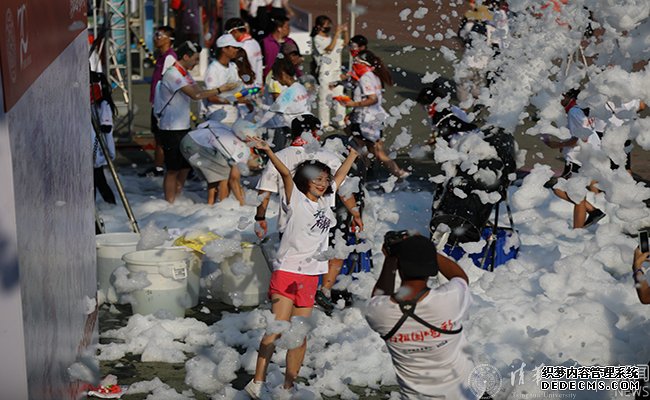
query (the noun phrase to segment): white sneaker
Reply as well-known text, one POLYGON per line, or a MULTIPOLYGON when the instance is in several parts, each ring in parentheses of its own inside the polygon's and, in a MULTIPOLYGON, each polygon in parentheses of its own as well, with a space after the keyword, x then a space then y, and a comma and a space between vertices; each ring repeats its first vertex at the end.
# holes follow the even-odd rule
POLYGON ((257 382, 252 378, 251 381, 245 386, 244 391, 254 400, 271 400, 270 392, 266 386, 264 382, 257 382))

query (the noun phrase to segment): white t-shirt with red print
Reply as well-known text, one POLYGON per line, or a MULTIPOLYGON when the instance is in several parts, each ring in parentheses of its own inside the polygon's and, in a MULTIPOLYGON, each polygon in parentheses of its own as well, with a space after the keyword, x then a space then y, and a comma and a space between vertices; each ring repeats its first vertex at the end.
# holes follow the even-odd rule
POLYGON ((373 142, 378 141, 381 137, 381 131, 385 123, 388 114, 382 106, 383 97, 381 80, 372 72, 367 72, 361 76, 353 93, 353 101, 358 102, 364 100, 371 95, 375 95, 378 101, 373 105, 365 107, 356 107, 351 116, 351 122, 360 124, 361 133, 364 138, 373 142))
MULTIPOLYGON (((465 399, 468 392, 466 385, 468 377, 474 366, 467 353, 464 349, 468 344, 463 330, 458 334, 441 334, 428 328, 411 318, 407 318, 401 327, 386 343, 391 356, 403 399, 419 399, 445 395, 444 399, 465 399)), ((432 325, 447 330, 454 330, 459 328, 471 302, 471 295, 466 281, 461 278, 453 278, 448 282, 432 289, 416 306, 415 314, 432 325)), ((365 316, 371 328, 381 335, 388 334, 403 315, 398 304, 391 301, 390 295, 372 296, 366 305, 365 316)))
POLYGON ((156 90, 154 100, 154 112, 157 114, 161 113, 159 117, 159 128, 162 130, 186 130, 190 128, 190 110, 191 98, 181 91, 183 87, 196 84, 191 75, 176 63, 166 70, 156 90))

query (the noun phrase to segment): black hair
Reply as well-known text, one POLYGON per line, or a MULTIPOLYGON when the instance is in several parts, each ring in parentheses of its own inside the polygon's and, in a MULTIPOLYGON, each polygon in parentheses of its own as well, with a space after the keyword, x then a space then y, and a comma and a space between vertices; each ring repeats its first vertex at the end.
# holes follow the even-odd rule
POLYGON ((381 59, 369 50, 364 50, 359 53, 358 58, 366 62, 374 68, 374 74, 379 78, 382 83, 382 86, 393 86, 394 82, 387 67, 383 63, 381 59))
POLYGON ((175 30, 171 26, 165 25, 157 28, 156 27, 156 31, 161 31, 165 33, 170 39, 172 41, 174 40, 175 36, 175 30))
POLYGON ((249 61, 247 54, 243 48, 238 48, 237 55, 232 61, 237 66, 238 74, 240 78, 246 85, 254 83, 256 76, 249 61))
POLYGON ((291 135, 293 140, 299 137, 304 133, 307 132, 311 134, 314 130, 320 130, 322 125, 320 120, 312 114, 303 114, 299 116, 294 118, 291 123, 291 135))
POLYGON ((281 73, 285 73, 292 77, 296 75, 296 71, 295 67, 291 61, 288 56, 283 56, 282 58, 278 57, 275 61, 272 67, 272 71, 274 79, 278 79, 281 73))
POLYGON ((178 46, 175 51, 179 60, 181 60, 185 55, 192 56, 197 53, 201 53, 201 46, 191 41, 185 41, 178 46))
POLYGON ((572 99, 577 99, 581 91, 581 89, 577 88, 573 88, 567 91, 568 92, 563 93, 563 96, 572 99))
POLYGON ((289 21, 289 18, 285 16, 277 16, 275 17, 270 19, 270 27, 269 32, 272 33, 279 29, 281 27, 287 22, 289 21))
MULTIPOLYGON (((320 161, 314 160, 306 160, 296 166, 293 179, 297 189, 305 195, 309 189, 309 184, 313 179, 307 173, 309 169, 317 168, 320 172, 326 172, 331 182, 332 178, 332 175, 330 167, 320 161)), ((323 195, 332 194, 333 190, 331 185, 329 185, 325 191, 323 195)))
POLYGON ((350 40, 351 43, 354 43, 358 45, 359 46, 367 46, 368 44, 368 40, 365 36, 361 35, 354 35, 350 40))
POLYGON ((456 89, 456 85, 454 81, 443 77, 439 77, 432 82, 430 86, 426 86, 421 89, 416 99, 417 104, 429 105, 438 99, 443 99, 449 96, 451 100, 457 100, 456 89))
POLYGON ((243 19, 239 18, 231 18, 226 21, 226 22, 224 26, 224 31, 230 31, 234 29, 235 28, 239 28, 238 31, 242 32, 246 31, 246 25, 243 19))
POLYGON ((105 73, 90 71, 90 83, 96 83, 100 84, 102 97, 101 100, 105 100, 110 105, 111 110, 114 117, 117 113, 117 107, 114 102, 112 98, 112 88, 105 73))
POLYGON ((330 21, 328 22, 332 23, 332 21, 328 16, 324 15, 320 15, 316 17, 314 25, 310 34, 311 38, 317 35, 323 26, 325 22, 330 21))

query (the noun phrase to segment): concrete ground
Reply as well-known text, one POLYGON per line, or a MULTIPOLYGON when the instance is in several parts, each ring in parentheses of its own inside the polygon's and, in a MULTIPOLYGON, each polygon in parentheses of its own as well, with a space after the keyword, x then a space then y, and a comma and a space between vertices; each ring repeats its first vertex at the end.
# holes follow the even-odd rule
MULTIPOLYGON (((412 33, 419 21, 409 30, 397 15, 404 8, 418 9, 420 1, 414 0, 399 1, 400 6, 396 8, 394 0, 361 0, 357 3, 366 7, 367 12, 357 19, 357 33, 364 32, 371 40, 371 48, 392 68, 396 86, 385 89, 386 109, 401 103, 406 99, 413 99, 422 86, 421 80, 426 72, 437 72, 444 76, 452 76, 451 66, 422 34, 415 38, 412 33), (387 36, 395 35, 395 40, 377 40, 377 29, 387 36), (404 46, 412 46, 412 51, 405 51, 404 46)), ((146 82, 134 83, 133 99, 136 105, 136 112, 130 132, 116 132, 118 154, 117 165, 121 174, 134 174, 152 166, 153 139, 149 128, 150 108, 148 100, 149 86, 146 82)), ((188 389, 184 382, 185 373, 183 364, 150 363, 140 362, 137 357, 128 356, 120 360, 100 363, 103 375, 110 374, 118 376, 120 384, 128 384, 157 377, 179 391, 188 389)), ((549 149, 539 139, 523 134, 524 129, 535 123, 531 120, 514 133, 521 149, 529 150, 524 169, 530 169, 536 163, 547 163, 559 172, 563 165, 556 150, 549 149)), ((388 148, 403 128, 408 129, 413 136, 412 145, 424 144, 429 135, 430 129, 426 122, 427 116, 422 107, 416 106, 393 127, 385 130, 384 137, 388 148)), ((448 29, 456 30, 459 15, 463 10, 449 7, 450 2, 442 2, 443 6, 432 6, 424 22, 428 33, 444 32, 448 29), (449 19, 440 19, 440 15, 447 15, 449 19)), ((413 167, 414 174, 409 180, 412 186, 427 186, 426 177, 437 169, 431 157, 419 160, 412 160, 407 156, 408 148, 397 151, 398 163, 413 167)), ((117 307, 122 312, 116 316, 105 309, 100 310, 99 324, 101 332, 125 325, 130 315, 130 305, 117 307)), ((640 179, 650 180, 650 153, 636 148, 633 152, 633 169, 640 179)), ((293 0, 293 4, 313 12, 314 16, 324 13, 335 19, 336 11, 332 2, 315 2, 311 0, 293 0)), ((198 312, 202 305, 189 311, 187 316, 209 323, 219 320, 220 312, 209 315, 198 312)), ((365 388, 351 388, 361 394, 360 399, 383 399, 394 388, 389 387, 371 395, 363 395, 365 388)), ((234 311, 226 306, 207 299, 201 299, 211 310, 234 311)), ((232 384, 236 388, 242 388, 251 376, 240 370, 237 380, 232 384)), ((460 47, 452 38, 442 42, 446 46, 456 50, 460 47)), ((140 395, 123 396, 127 400, 138 400, 147 397, 140 395)), ((208 399, 206 395, 196 392, 196 399, 208 399)), ((385 179, 387 175, 383 173, 376 177, 380 180, 385 179)))

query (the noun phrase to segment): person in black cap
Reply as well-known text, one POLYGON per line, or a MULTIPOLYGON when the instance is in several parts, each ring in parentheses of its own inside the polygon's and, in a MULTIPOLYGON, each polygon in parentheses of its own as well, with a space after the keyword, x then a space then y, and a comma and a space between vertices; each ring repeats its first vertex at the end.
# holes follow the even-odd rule
POLYGON ((382 270, 365 311, 365 316, 371 328, 380 334, 390 352, 399 385, 402 399, 438 398, 453 399, 474 399, 475 397, 467 385, 468 378, 474 366, 467 353, 463 351, 467 343, 461 322, 470 304, 470 295, 467 275, 455 262, 437 251, 434 243, 419 234, 411 235, 407 231, 387 233, 382 251, 386 256, 382 270), (449 281, 431 289, 427 284, 429 277, 436 276, 439 272, 449 281), (395 276, 398 272, 402 282, 399 289, 395 291, 395 276))

